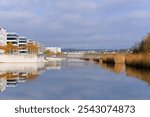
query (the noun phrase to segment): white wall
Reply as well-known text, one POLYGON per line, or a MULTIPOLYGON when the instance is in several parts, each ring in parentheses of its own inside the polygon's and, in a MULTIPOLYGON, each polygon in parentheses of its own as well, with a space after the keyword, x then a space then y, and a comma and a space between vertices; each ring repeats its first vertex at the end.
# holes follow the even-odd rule
POLYGON ((11 63, 15 62, 13 63, 19 63, 22 62, 20 63, 24 62, 22 63, 27 62, 31 63, 40 62, 44 62, 45 61, 43 56, 40 56, 40 57, 36 55, 25 54, 23 55, 11 55, 4 54, 0 55, 0 62, 3 63, 7 63, 7 62, 11 63))

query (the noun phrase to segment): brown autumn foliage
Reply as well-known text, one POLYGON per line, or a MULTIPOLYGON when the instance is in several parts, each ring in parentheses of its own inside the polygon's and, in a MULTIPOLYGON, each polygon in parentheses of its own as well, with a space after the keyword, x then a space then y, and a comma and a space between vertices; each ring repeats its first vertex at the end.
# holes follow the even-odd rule
POLYGON ((131 54, 127 54, 125 58, 125 62, 127 66, 129 66, 141 68, 141 67, 144 68, 150 68, 150 33, 143 39, 144 40, 140 42, 142 43, 140 43, 133 48, 133 53, 131 54))
POLYGON ((126 59, 125 62, 127 66, 139 67, 140 69, 140 67, 145 68, 150 68, 150 53, 140 53, 136 54, 130 54, 126 55, 126 59))
POLYGON ((2 47, 2 48, 5 52, 6 53, 10 53, 17 52, 18 51, 18 47, 14 45, 10 42, 8 44, 2 47))
POLYGON ((16 52, 20 49, 27 49, 29 54, 37 54, 39 49, 38 45, 34 44, 28 44, 25 46, 16 46, 10 42, 8 44, 4 46, 0 46, 0 49, 2 49, 6 52, 4 53, 10 53, 8 54, 16 52))
POLYGON ((145 53, 150 52, 150 32, 148 35, 144 37, 144 38, 140 43, 136 44, 135 45, 133 48, 133 52, 136 53, 145 53))
POLYGON ((124 64, 125 62, 125 56, 122 54, 119 53, 115 54, 114 58, 115 64, 124 64))
POLYGON ((27 50, 28 48, 28 53, 31 54, 37 54, 38 53, 38 49, 39 49, 38 45, 34 44, 29 44, 29 42, 26 46, 27 50))
POLYGON ((125 56, 123 54, 119 53, 111 54, 112 53, 108 54, 103 54, 102 57, 103 62, 106 63, 119 64, 124 64, 125 62, 125 56))
POLYGON ((103 63, 110 63, 114 64, 115 63, 114 58, 115 54, 104 54, 101 56, 103 63))

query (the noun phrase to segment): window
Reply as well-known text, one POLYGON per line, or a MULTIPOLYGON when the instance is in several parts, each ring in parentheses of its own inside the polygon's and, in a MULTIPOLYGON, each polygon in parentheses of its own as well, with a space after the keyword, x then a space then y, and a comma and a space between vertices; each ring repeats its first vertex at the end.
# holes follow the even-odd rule
POLYGON ((17 38, 7 38, 7 40, 17 40, 17 38))

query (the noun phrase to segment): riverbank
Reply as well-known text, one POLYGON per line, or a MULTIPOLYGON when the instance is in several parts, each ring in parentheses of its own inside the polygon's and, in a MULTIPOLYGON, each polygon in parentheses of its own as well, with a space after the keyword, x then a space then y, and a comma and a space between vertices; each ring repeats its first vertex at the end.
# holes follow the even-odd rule
MULTIPOLYGON (((145 69, 150 68, 150 53, 142 53, 136 54, 130 53, 124 54, 126 53, 109 53, 105 54, 101 54, 100 58, 98 59, 99 58, 94 58, 94 56, 92 60, 100 63, 100 62, 104 63, 113 64, 123 64, 127 66, 138 68, 142 68, 145 69)), ((86 60, 90 60, 92 59, 87 59, 86 57, 86 60)))

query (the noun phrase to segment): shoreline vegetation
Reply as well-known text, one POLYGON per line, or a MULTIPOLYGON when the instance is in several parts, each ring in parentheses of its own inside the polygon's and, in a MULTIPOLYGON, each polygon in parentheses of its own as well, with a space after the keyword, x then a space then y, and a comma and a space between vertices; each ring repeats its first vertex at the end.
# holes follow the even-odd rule
MULTIPOLYGON (((139 43, 134 45, 131 50, 133 51, 129 53, 113 52, 115 53, 104 53, 100 55, 102 57, 96 58, 93 57, 93 61, 99 62, 100 63, 113 64, 117 66, 117 64, 122 64, 129 67, 133 67, 137 69, 146 69, 150 68, 150 33, 139 43)), ((85 60, 91 60, 86 58, 85 60)))

